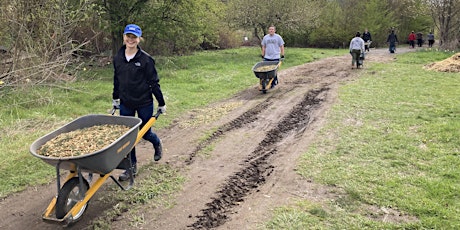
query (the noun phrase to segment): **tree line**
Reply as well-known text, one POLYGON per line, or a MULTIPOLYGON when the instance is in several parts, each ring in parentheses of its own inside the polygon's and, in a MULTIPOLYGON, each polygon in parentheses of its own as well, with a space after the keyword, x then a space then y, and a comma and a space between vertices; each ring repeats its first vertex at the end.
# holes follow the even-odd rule
POLYGON ((395 29, 403 43, 411 30, 424 33, 434 32, 439 45, 446 49, 458 49, 460 33, 460 1, 456 0, 251 0, 106 0, 11 0, 1 2, 0 50, 2 57, 0 68, 0 89, 5 86, 22 84, 26 79, 35 83, 51 80, 62 77, 63 69, 78 66, 78 61, 84 58, 99 56, 111 57, 121 46, 123 29, 126 24, 135 23, 142 27, 144 40, 142 44, 143 49, 154 55, 180 55, 203 49, 224 49, 237 47, 243 44, 249 45, 260 45, 260 40, 266 33, 269 25, 275 25, 279 34, 285 39, 286 47, 306 47, 345 48, 356 32, 368 28, 372 34, 373 45, 381 47, 386 46, 386 38, 390 29, 395 29), (249 38, 247 42, 243 43, 243 37, 249 38))

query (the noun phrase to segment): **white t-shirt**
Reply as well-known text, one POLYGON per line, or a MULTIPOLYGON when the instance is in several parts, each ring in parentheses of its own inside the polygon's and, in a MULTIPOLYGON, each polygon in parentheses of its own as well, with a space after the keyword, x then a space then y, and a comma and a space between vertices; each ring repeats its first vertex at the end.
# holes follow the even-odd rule
POLYGON ((135 55, 135 54, 127 56, 125 53, 126 60, 129 62, 132 58, 133 59, 135 55))
POLYGON ((272 36, 269 34, 265 35, 261 43, 262 46, 265 46, 265 56, 263 56, 267 59, 280 59, 280 52, 281 52, 280 48, 283 44, 284 46, 284 41, 280 35, 276 34, 272 35, 272 36))

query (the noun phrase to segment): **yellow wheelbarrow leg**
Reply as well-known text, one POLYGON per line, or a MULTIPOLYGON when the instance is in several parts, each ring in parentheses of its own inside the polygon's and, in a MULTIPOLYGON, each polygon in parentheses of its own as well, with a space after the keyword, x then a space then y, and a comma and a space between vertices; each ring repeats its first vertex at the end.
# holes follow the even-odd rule
POLYGON ((45 219, 51 219, 51 214, 54 213, 56 203, 57 199, 58 198, 54 197, 43 214, 42 218, 45 219))

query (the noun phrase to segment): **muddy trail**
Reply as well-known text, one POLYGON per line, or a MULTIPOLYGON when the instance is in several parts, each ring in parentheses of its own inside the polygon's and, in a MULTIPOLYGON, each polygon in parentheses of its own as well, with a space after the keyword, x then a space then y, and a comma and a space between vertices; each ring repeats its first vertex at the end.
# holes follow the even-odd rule
MULTIPOLYGON (((316 134, 326 122, 325 118, 329 110, 336 100, 339 86, 355 79, 362 74, 376 74, 366 71, 366 64, 372 62, 389 62, 395 58, 385 49, 372 49, 367 56, 363 69, 351 69, 350 55, 329 58, 286 69, 281 68, 279 75, 280 85, 263 94, 254 86, 227 100, 212 104, 208 108, 191 111, 168 127, 156 132, 162 138, 164 149, 164 157, 158 164, 167 164, 179 170, 187 178, 182 190, 174 196, 174 205, 166 208, 149 206, 137 207, 137 213, 129 215, 125 213, 111 223, 110 229, 256 229, 269 219, 273 209, 297 198, 316 200, 327 199, 334 195, 325 187, 303 179, 295 173, 296 161, 314 140, 316 134), (214 111, 224 111, 215 116, 206 116, 214 111), (142 216, 142 221, 133 221, 134 216, 142 216)), ((55 181, 50 184, 31 188, 8 197, 0 201, 1 211, 0 229, 58 229, 62 226, 41 221, 41 216, 49 201, 56 193, 55 181)), ((82 219, 66 229, 92 229, 92 222, 116 204, 104 202, 104 191, 98 191, 91 201, 82 219)), ((138 156, 140 164, 149 162, 152 156, 151 146, 141 142, 138 146, 138 156)), ((135 180, 142 180, 142 170, 135 180)), ((410 51, 400 48, 398 53, 410 51)))

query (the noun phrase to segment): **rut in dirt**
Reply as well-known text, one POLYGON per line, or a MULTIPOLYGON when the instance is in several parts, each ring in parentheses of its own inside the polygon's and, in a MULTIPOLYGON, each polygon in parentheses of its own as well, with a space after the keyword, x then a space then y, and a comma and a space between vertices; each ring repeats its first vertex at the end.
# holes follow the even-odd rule
POLYGON ((221 136, 230 131, 236 129, 243 127, 243 125, 251 123, 258 119, 257 115, 259 114, 271 105, 272 98, 268 98, 257 105, 230 122, 220 127, 215 131, 209 137, 203 141, 189 154, 189 158, 186 160, 186 164, 189 165, 193 163, 196 155, 200 151, 211 144, 212 142, 216 140, 221 136))
MULTIPOLYGON (((207 208, 200 211, 203 214, 196 216, 197 221, 188 227, 194 229, 211 229, 223 225, 230 217, 232 208, 238 205, 247 195, 258 191, 258 187, 263 184, 273 171, 274 167, 271 163, 271 157, 277 153, 276 145, 289 135, 300 136, 306 129, 312 120, 311 114, 321 106, 324 97, 320 97, 321 93, 329 91, 328 86, 320 89, 310 91, 304 96, 303 100, 292 109, 289 114, 285 117, 271 130, 267 134, 257 147, 242 163, 243 169, 235 173, 227 179, 224 185, 222 185, 220 190, 216 192, 216 197, 212 198, 212 201, 206 204, 207 208)), ((254 116, 257 114, 257 107, 253 112, 247 111, 254 116)), ((261 106, 266 106, 264 101, 261 106)), ((256 117, 251 118, 256 120, 256 117)))

